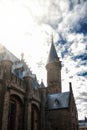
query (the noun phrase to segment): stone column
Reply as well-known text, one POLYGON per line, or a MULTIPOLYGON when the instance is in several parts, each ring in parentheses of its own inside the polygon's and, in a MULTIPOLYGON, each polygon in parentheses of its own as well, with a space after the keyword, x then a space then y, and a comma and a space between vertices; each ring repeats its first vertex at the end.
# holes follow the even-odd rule
POLYGON ((32 91, 32 77, 25 77, 24 79, 26 91, 25 97, 24 101, 25 99, 25 120, 24 123, 25 121, 24 126, 24 130, 31 130, 31 105, 32 91))
POLYGON ((41 92, 41 109, 40 113, 41 111, 40 116, 40 128, 41 130, 45 130, 45 124, 46 126, 45 121, 45 117, 46 119, 45 114, 45 109, 46 95, 46 89, 41 89, 40 94, 41 92))
POLYGON ((16 115, 15 124, 15 130, 18 130, 18 124, 20 124, 19 119, 18 121, 19 117, 19 112, 20 112, 19 108, 19 104, 17 103, 16 111, 16 115))
POLYGON ((31 103, 28 103, 28 110, 27 117, 28 115, 27 122, 27 130, 31 130, 31 103))
POLYGON ((7 130, 8 125, 8 121, 9 107, 10 95, 10 91, 8 90, 5 92, 4 101, 3 113, 2 122, 2 129, 0 130, 7 130))
POLYGON ((31 130, 31 104, 28 100, 30 99, 26 98, 25 99, 25 113, 24 126, 24 130, 31 130))

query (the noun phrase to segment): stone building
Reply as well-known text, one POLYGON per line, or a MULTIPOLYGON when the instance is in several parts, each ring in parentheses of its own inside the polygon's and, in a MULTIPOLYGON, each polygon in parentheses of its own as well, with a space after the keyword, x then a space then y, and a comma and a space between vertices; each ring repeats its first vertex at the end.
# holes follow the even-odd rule
POLYGON ((0 130, 78 130, 78 118, 76 106, 73 94, 71 83, 70 84, 70 91, 68 92, 61 92, 61 63, 58 56, 54 46, 53 42, 52 42, 50 51, 46 67, 47 71, 47 87, 44 86, 43 82, 41 82, 41 84, 38 83, 36 75, 32 73, 30 69, 26 64, 23 58, 23 53, 21 59, 20 61, 17 57, 16 57, 2 45, 0 45, 0 130))

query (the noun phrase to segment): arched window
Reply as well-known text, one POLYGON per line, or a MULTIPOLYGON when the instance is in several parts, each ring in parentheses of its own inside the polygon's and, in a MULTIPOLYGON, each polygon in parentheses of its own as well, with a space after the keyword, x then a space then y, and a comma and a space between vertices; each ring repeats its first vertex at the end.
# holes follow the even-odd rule
POLYGON ((20 99, 16 96, 13 96, 13 94, 10 98, 9 108, 8 121, 8 130, 23 130, 23 119, 24 121, 23 117, 24 119, 23 110, 23 102, 22 104, 21 100, 18 100, 20 99))

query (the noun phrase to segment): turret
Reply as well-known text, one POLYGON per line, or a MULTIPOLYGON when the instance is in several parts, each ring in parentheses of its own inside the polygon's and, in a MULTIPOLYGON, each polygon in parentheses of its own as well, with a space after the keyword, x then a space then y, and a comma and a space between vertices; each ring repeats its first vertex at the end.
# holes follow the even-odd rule
POLYGON ((11 79, 11 75, 12 65, 14 62, 18 60, 15 56, 2 45, 0 43, 0 70, 1 70, 0 74, 0 78, 7 79, 5 80, 10 80, 11 79))
POLYGON ((54 93, 61 92, 61 61, 60 61, 55 48, 53 41, 53 38, 52 41, 50 52, 48 58, 46 67, 47 71, 47 85, 48 89, 47 87, 48 93, 54 93))
POLYGON ((11 73, 12 65, 13 63, 11 61, 7 60, 3 60, 1 63, 2 71, 3 69, 3 74, 2 74, 4 79, 9 80, 11 80, 11 73))

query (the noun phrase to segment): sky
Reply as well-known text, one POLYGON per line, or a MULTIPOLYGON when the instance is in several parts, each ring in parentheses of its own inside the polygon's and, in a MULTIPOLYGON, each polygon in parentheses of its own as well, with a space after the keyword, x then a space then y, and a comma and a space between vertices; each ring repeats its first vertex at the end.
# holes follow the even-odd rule
POLYGON ((74 93, 76 104, 78 109, 78 113, 79 119, 84 119, 85 116, 87 116, 87 91, 86 93, 87 87, 87 0, 60 0, 62 1, 56 0, 45 0, 47 1, 41 0, 0 0, 0 43, 4 45, 6 47, 14 54, 19 58, 21 58, 21 53, 24 53, 24 58, 27 63, 31 69, 33 73, 35 73, 39 82, 43 79, 45 86, 46 84, 46 70, 45 68, 49 51, 51 44, 52 34, 54 39, 54 44, 56 48, 59 57, 62 62, 62 85, 63 91, 69 91, 69 82, 72 82, 73 93, 74 93))

